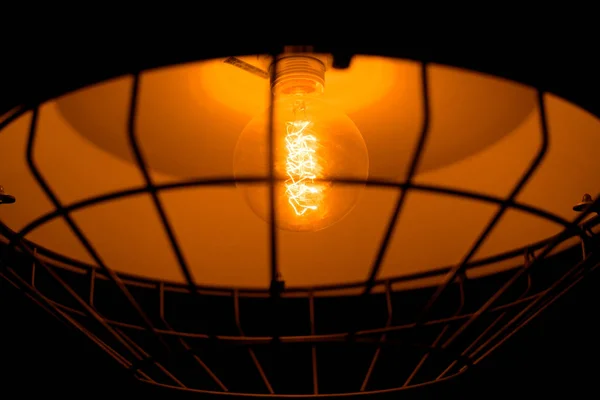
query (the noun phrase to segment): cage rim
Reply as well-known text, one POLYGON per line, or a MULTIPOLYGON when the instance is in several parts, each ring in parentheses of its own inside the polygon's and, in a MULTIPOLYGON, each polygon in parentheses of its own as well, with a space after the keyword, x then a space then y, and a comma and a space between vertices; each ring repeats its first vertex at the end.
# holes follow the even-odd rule
MULTIPOLYGON (((97 278, 107 280, 109 279, 99 267, 81 261, 56 252, 29 240, 0 221, 0 237, 8 240, 10 245, 11 238, 21 238, 41 256, 48 259, 54 268, 65 269, 83 275, 89 274, 94 269, 97 278)), ((521 256, 527 251, 535 252, 554 240, 560 235, 558 234, 536 242, 472 261, 467 264, 467 271, 485 267, 521 256)), ((282 293, 282 297, 304 297, 312 293, 316 296, 324 292, 326 293, 359 289, 364 285, 364 281, 355 281, 336 284, 323 284, 307 286, 295 286, 289 287, 282 293)), ((121 272, 116 272, 126 284, 136 287, 157 287, 163 283, 166 291, 183 292, 189 291, 185 282, 175 282, 121 272)), ((196 283, 197 290, 201 293, 216 295, 229 296, 236 290, 241 296, 260 297, 269 296, 267 288, 237 287, 196 283)), ((452 269, 453 263, 427 271, 376 279, 374 287, 380 287, 388 283, 392 284, 412 281, 416 281, 442 277, 452 269)), ((580 232, 573 232, 567 240, 580 235, 583 231, 594 228, 600 224, 600 215, 592 217, 583 224, 580 232)), ((520 265, 516 265, 484 276, 491 276, 516 269, 520 265)), ((434 282, 430 284, 425 283, 414 288, 417 289, 435 286, 434 282)), ((60 214, 55 211, 46 214, 59 218, 60 214)), ((575 244, 558 252, 566 251, 579 244, 575 244)), ((43 216, 31 221, 33 222, 43 219, 43 216)), ((23 251, 18 246, 18 251, 23 251)), ((78 203, 83 203, 87 200, 78 203)))

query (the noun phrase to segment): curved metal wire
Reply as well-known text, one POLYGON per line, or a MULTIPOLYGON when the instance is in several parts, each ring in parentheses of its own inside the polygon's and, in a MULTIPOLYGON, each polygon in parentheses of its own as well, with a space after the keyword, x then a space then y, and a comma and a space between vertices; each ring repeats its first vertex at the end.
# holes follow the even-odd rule
MULTIPOLYGON (((454 268, 450 272, 444 284, 440 285, 423 309, 421 319, 425 318, 448 287, 460 274, 464 273, 467 264, 483 244, 491 232, 500 220, 508 208, 507 204, 503 203, 500 208, 479 236, 461 262, 454 268)), ((549 144, 549 137, 545 111, 544 94, 538 90, 538 105, 541 130, 541 141, 540 146, 531 164, 507 197, 507 201, 513 201, 521 191, 537 169, 546 155, 549 144)), ((445 342, 449 344, 451 341, 445 342)))
MULTIPOLYGON (((70 205, 65 205, 63 210, 52 211, 32 221, 18 232, 14 232, 0 221, 0 232, 10 239, 12 244, 43 225, 50 222, 66 213, 71 213, 90 206, 146 192, 146 186, 137 188, 127 189, 79 201, 70 205)), ((483 194, 444 187, 414 184, 409 186, 404 183, 398 183, 379 181, 343 180, 348 184, 365 184, 377 187, 397 187, 403 190, 412 190, 466 198, 499 205, 503 202, 500 198, 483 194)), ((572 230, 573 235, 581 236, 585 235, 585 231, 598 222, 598 218, 593 219, 583 227, 574 224, 544 210, 525 204, 514 202, 508 205, 512 208, 554 222, 572 230)), ((467 264, 466 269, 482 267, 519 256, 526 250, 537 250, 541 248, 554 238, 550 238, 540 242, 481 259, 467 264)), ((362 282, 328 285, 322 285, 310 287, 288 287, 282 295, 316 292, 342 290, 362 287, 362 282)), ((374 286, 383 285, 388 280, 392 283, 405 282, 414 280, 441 276, 448 273, 452 267, 444 267, 434 270, 388 278, 384 280, 376 280, 374 286)), ((215 185, 232 184, 236 181, 232 178, 227 179, 201 180, 189 180, 156 186, 155 190, 159 191, 207 185, 215 185)), ((37 250, 40 254, 52 259, 76 268, 83 268, 85 273, 95 267, 56 253, 35 244, 37 250)), ((132 284, 144 282, 156 286, 159 282, 151 279, 119 274, 122 280, 127 281, 132 284)), ((223 292, 227 296, 232 288, 217 287, 204 285, 195 285, 199 291, 223 292)), ((251 288, 236 288, 241 295, 261 295, 265 290, 251 288)), ((176 290, 184 287, 179 283, 166 283, 166 290, 176 290)), ((265 178, 246 178, 244 182, 266 183, 265 178)), ((99 279, 104 277, 99 270, 99 279)))
MULTIPOLYGON (((291 343, 305 343, 310 342, 314 338, 322 342, 333 341, 339 341, 349 336, 348 332, 340 332, 331 334, 319 335, 314 334, 297 336, 282 336, 284 342, 291 343)), ((418 326, 415 322, 398 325, 387 325, 381 328, 375 328, 356 332, 354 336, 365 336, 380 335, 413 329, 418 326)), ((491 314, 500 312, 504 313, 521 305, 529 303, 538 297, 547 293, 544 291, 495 307, 487 312, 491 314)), ((180 331, 159 328, 157 330, 160 334, 179 338, 202 339, 213 339, 208 334, 180 331)), ((430 320, 424 323, 425 326, 436 326, 466 320, 474 314, 472 312, 467 314, 458 314, 453 316, 430 320)), ((40 292, 40 295, 49 303, 64 310, 71 314, 82 316, 86 316, 86 313, 63 304, 46 296, 40 292)), ((116 320, 107 319, 104 320, 111 325, 132 330, 142 331, 146 330, 143 326, 116 320)), ((243 333, 238 336, 233 336, 217 335, 216 339, 225 342, 235 342, 238 346, 248 342, 245 339, 237 340, 241 338, 247 338, 243 333)), ((253 336, 252 339, 258 340, 253 344, 264 345, 268 345, 273 338, 272 336, 253 336)))
MULTIPOLYGON (((330 178, 327 182, 351 185, 366 185, 370 187, 393 188, 405 191, 411 190, 417 192, 423 192, 464 198, 492 204, 501 205, 505 202, 501 197, 438 185, 422 184, 390 181, 378 179, 370 179, 330 178)), ((127 197, 147 193, 147 186, 141 186, 117 191, 102 195, 91 197, 65 206, 60 210, 51 211, 31 221, 17 233, 18 237, 24 237, 44 224, 48 223, 66 213, 70 213, 88 207, 121 199, 127 197)), ((154 190, 158 192, 187 188, 233 185, 237 183, 252 184, 264 184, 269 182, 268 178, 262 177, 230 178, 223 178, 191 179, 155 185, 154 190)), ((507 207, 529 214, 572 229, 580 236, 585 234, 584 230, 575 225, 571 222, 555 214, 534 206, 509 200, 507 207)), ((4 226, 5 231, 9 231, 8 227, 4 226)), ((280 178, 274 181, 282 181, 280 178)))
MULTIPOLYGON (((409 187, 415 175, 424 150, 429 131, 430 122, 429 87, 427 69, 427 65, 424 61, 421 65, 421 82, 422 100, 423 118, 421 132, 409 166, 406 178, 406 182, 409 187)), ((400 216, 408 190, 402 190, 394 208, 384 235, 381 241, 379 249, 366 281, 363 293, 367 295, 370 293, 386 253, 398 220, 400 216)))
MULTIPOLYGON (((454 340, 468 328, 508 290, 520 277, 531 269, 535 265, 539 264, 540 260, 542 260, 563 240, 568 236, 568 231, 565 230, 552 242, 548 244, 538 256, 533 259, 533 261, 521 268, 493 295, 489 298, 487 302, 462 325, 441 347, 446 348, 450 346, 454 340)), ((579 224, 587 217, 587 213, 582 213, 575 219, 574 223, 579 224)), ((594 206, 598 206, 600 203, 600 198, 597 198, 594 202, 594 206)), ((559 280, 555 284, 561 283, 563 281, 559 280)))
MULTIPOLYGON (((81 230, 67 212, 62 214, 63 219, 91 257, 97 264, 107 275, 119 289, 129 303, 149 330, 154 333, 155 338, 169 351, 169 346, 157 332, 151 321, 122 282, 117 274, 104 263, 97 252, 81 230)), ((34 147, 37 129, 37 123, 39 111, 39 107, 36 107, 33 111, 26 151, 26 158, 29 169, 37 182, 56 209, 62 209, 63 207, 61 203, 48 184, 37 167, 34 158, 34 147)))
MULTIPOLYGON (((499 322, 508 315, 508 311, 504 311, 490 323, 488 327, 478 336, 473 340, 461 354, 465 356, 470 353, 473 348, 494 329, 499 322)), ((531 289, 532 284, 531 280, 531 276, 529 273, 527 276, 527 284, 526 288, 516 301, 520 301, 524 298, 527 298, 528 293, 531 289)), ((447 374, 458 364, 454 361, 446 368, 442 372, 436 379, 437 380, 441 379, 447 374)), ((525 265, 527 265, 531 262, 530 255, 530 250, 527 250, 525 254, 525 265)), ((471 358, 473 354, 472 353, 468 356, 471 358)))
MULTIPOLYGON (((273 170, 273 93, 270 98, 268 162, 271 167, 268 176, 245 179, 246 183, 269 183, 270 225, 269 234, 271 283, 268 291, 256 289, 209 287, 196 284, 177 241, 159 197, 161 191, 200 186, 231 185, 240 181, 232 178, 195 179, 165 184, 154 184, 135 134, 136 105, 140 81, 139 73, 134 74, 128 122, 129 142, 145 182, 143 186, 105 194, 67 205, 61 203, 37 167, 33 157, 39 109, 33 106, 26 157, 30 171, 56 209, 37 218, 18 232, 13 232, 0 222, 0 232, 9 239, 12 252, 21 251, 32 260, 32 279, 29 284, 15 271, 16 267, 8 264, 6 254, 2 259, 0 275, 22 290, 56 317, 75 326, 143 381, 202 393, 241 394, 228 388, 200 357, 201 350, 187 341, 246 347, 269 395, 288 397, 333 396, 320 393, 316 344, 370 346, 375 350, 359 391, 345 394, 392 392, 421 385, 412 381, 432 354, 444 354, 452 360, 442 371, 428 382, 440 381, 461 373, 490 352, 533 316, 597 266, 597 241, 588 227, 579 226, 591 210, 600 204, 600 198, 574 221, 569 221, 539 208, 517 202, 518 195, 542 161, 547 151, 549 140, 544 104, 544 94, 538 90, 541 144, 529 167, 506 198, 437 186, 417 184, 413 182, 426 143, 430 117, 428 95, 427 64, 423 62, 421 70, 424 118, 422 131, 416 146, 405 181, 400 183, 374 180, 331 179, 335 182, 397 188, 400 193, 367 279, 363 282, 315 287, 285 288, 277 264, 277 230, 275 224, 274 186, 276 181, 273 170), (378 280, 377 276, 409 190, 463 197, 498 205, 499 209, 458 265, 426 273, 378 280), (179 265, 186 279, 186 285, 161 282, 118 274, 106 265, 85 235, 69 215, 73 212, 93 205, 141 193, 150 194, 179 265), (564 229, 559 235, 528 247, 524 265, 475 311, 463 313, 465 302, 464 280, 466 270, 508 259, 522 253, 521 248, 482 260, 470 261, 506 211, 511 207, 562 225, 564 229), (377 285, 385 285, 387 319, 383 327, 363 329, 356 325, 343 332, 317 334, 315 326, 315 294, 322 291, 361 287, 360 299, 366 300, 377 285), (204 290, 212 293, 220 291, 232 297, 238 335, 189 332, 174 329, 164 315, 164 291, 183 291, 198 295, 204 290), (253 349, 285 345, 302 346, 308 344, 311 350, 313 395, 283 395, 276 392, 253 349), (531 271, 560 244, 574 236, 579 236, 583 242, 592 244, 592 251, 584 252, 582 261, 570 268, 549 287, 533 295, 528 294, 531 287, 531 271), (26 234, 56 218, 63 219, 100 269, 58 255, 38 247, 25 239, 26 234), (417 280, 446 274, 446 278, 437 288, 414 322, 394 325, 392 315, 392 283, 417 280), (401 386, 383 390, 366 390, 382 350, 391 346, 415 348, 423 352, 416 366, 401 386), (138 324, 108 319, 99 313, 94 304, 94 287, 97 279, 108 279, 122 294, 142 323, 138 324), (271 306, 271 335, 246 336, 241 326, 239 302, 241 296, 254 294, 268 295, 271 306), (278 332, 282 298, 294 293, 304 295, 308 300, 310 320, 310 334, 284 335, 278 332), (189 387, 171 372, 167 365, 182 355, 191 355, 217 386, 220 392, 189 387), (35 266, 41 267, 75 302, 81 310, 62 304, 42 293, 34 281, 35 266), (135 285, 158 291, 161 329, 154 324, 127 287, 135 285), (459 283, 460 303, 452 316, 428 319, 441 295, 461 276, 459 283), (431 326, 441 327, 432 343, 427 345, 388 337, 393 332, 421 330, 431 326), (477 338, 463 349, 455 346, 455 342, 483 316, 500 313, 477 338), (61 276, 57 270, 90 274, 89 300, 85 300, 61 276), (86 328, 75 316, 96 322, 127 354, 122 354, 86 328), (501 297, 525 274, 528 288, 514 301, 496 306, 501 297), (150 332, 162 350, 155 353, 148 352, 129 335, 134 332, 150 332), (492 331, 510 312, 513 317, 497 331, 492 331), (169 340, 175 338, 183 350, 172 350, 169 340), (65 262, 77 268, 69 270, 51 261, 65 262), (157 367, 159 375, 149 372, 152 366, 157 367), (530 255, 537 250, 541 251, 535 258, 530 255), (456 329, 450 327, 460 323, 456 329)), ((27 111, 23 107, 0 122, 0 131, 27 111)), ((259 394, 240 393, 251 397, 259 394)))
POLYGON ((133 79, 130 104, 127 122, 129 143, 134 155, 138 167, 145 181, 145 192, 150 194, 152 200, 164 230, 166 234, 181 271, 186 280, 191 292, 197 294, 197 288, 194 279, 175 236, 173 229, 160 200, 158 193, 150 175, 145 158, 138 143, 135 124, 136 120, 140 81, 140 73, 135 73, 133 79))
MULTIPOLYGON (((289 399, 324 398, 354 398, 358 396, 374 396, 398 393, 412 389, 412 390, 427 386, 427 383, 422 383, 420 384, 416 384, 409 387, 401 387, 368 391, 330 394, 278 394, 272 397, 276 398, 289 399)), ((263 398, 267 396, 259 394, 247 393, 223 393, 209 390, 191 389, 186 389, 187 392, 209 395, 232 395, 241 398, 263 398)), ((177 390, 178 388, 174 388, 170 386, 142 378, 140 380, 153 386, 177 390)), ((461 371, 457 373, 442 379, 441 381, 445 381, 457 377, 465 371, 461 371)))

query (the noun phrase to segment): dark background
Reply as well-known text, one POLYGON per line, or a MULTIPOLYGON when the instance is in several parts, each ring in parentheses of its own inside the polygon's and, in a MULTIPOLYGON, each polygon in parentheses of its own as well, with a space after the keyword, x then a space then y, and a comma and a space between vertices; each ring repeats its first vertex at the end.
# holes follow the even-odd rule
MULTIPOLYGON (((567 395, 572 398, 595 397, 598 366, 600 327, 597 316, 600 310, 600 274, 595 273, 552 306, 473 371, 443 387, 443 395, 490 397, 518 396, 525 393, 538 396, 567 395)), ((120 395, 125 392, 152 394, 151 388, 136 384, 116 363, 74 330, 63 326, 5 284, 0 283, 0 385, 9 398, 40 394, 70 396, 120 395)), ((571 100, 600 116, 600 102, 598 98, 600 62, 596 61, 595 36, 572 31, 560 41, 541 40, 536 36, 518 40, 462 41, 445 38, 420 46, 371 47, 372 51, 417 58, 425 58, 491 72, 537 85, 571 100)), ((137 52, 128 52, 122 41, 91 43, 81 47, 75 39, 58 41, 47 38, 30 43, 27 52, 23 52, 23 43, 14 42, 5 49, 0 84, 0 114, 24 100, 56 94, 64 88, 74 88, 81 83, 132 70, 138 66, 154 65, 162 60, 178 61, 198 57, 198 51, 164 48, 144 50, 144 39, 140 38, 137 52), (53 58, 43 51, 50 48, 53 52, 53 58)), ((230 46, 232 55, 264 47, 259 46, 230 46)), ((226 48, 219 50, 205 50, 207 55, 225 55, 226 48)), ((366 51, 368 46, 357 46, 366 51)), ((341 53, 346 49, 338 45, 341 53)))

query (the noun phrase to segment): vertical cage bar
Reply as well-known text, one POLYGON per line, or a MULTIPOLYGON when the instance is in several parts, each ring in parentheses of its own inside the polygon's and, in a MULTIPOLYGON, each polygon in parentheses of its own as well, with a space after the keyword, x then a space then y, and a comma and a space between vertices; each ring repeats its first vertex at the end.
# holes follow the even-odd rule
MULTIPOLYGON (((267 389, 270 394, 274 394, 273 389, 252 347, 248 345, 248 351, 251 358, 260 375, 263 382, 267 389)), ((233 291, 234 305, 234 312, 235 322, 240 336, 245 337, 243 330, 241 326, 240 318, 239 301, 239 292, 236 290, 233 291)))
POLYGON ((155 186, 150 175, 147 162, 140 148, 136 132, 136 126, 137 112, 140 82, 140 73, 133 73, 133 80, 131 90, 130 104, 127 123, 129 143, 136 161, 138 168, 142 174, 147 190, 151 197, 156 210, 173 252, 177 260, 180 269, 192 293, 197 293, 197 288, 194 279, 177 240, 175 233, 167 216, 155 186))
POLYGON ((392 214, 390 217, 386 231, 383 237, 376 257, 371 269, 367 280, 365 283, 364 294, 369 294, 373 287, 380 269, 397 223, 400 218, 401 211, 412 181, 417 171, 425 146, 429 132, 430 122, 430 108, 427 70, 428 66, 426 62, 422 62, 421 67, 421 78, 423 117, 422 128, 421 133, 414 152, 406 178, 406 189, 402 190, 397 201, 392 214))
POLYGON ((549 137, 543 92, 538 90, 537 94, 540 122, 541 143, 536 155, 528 168, 522 176, 509 195, 503 202, 494 216, 479 236, 462 261, 451 270, 445 280, 436 290, 423 309, 420 317, 419 322, 423 321, 434 306, 437 301, 457 276, 465 270, 466 266, 487 238, 511 204, 522 190, 543 160, 547 152, 549 145, 549 137))
MULTIPOLYGON (((508 311, 504 311, 492 321, 481 334, 476 337, 471 343, 461 354, 461 356, 467 356, 470 351, 481 342, 481 340, 487 336, 509 312, 508 311)), ((532 283, 530 274, 527 274, 527 284, 526 288, 523 292, 518 298, 518 300, 522 299, 528 295, 531 289, 532 283)), ((453 360, 450 364, 445 370, 441 372, 436 379, 436 381, 441 379, 453 369, 457 364, 457 360, 453 360)), ((529 252, 525 252, 525 265, 529 265, 530 259, 529 252)))
MULTIPOLYGON (((360 390, 361 392, 365 391, 374 370, 376 364, 379 358, 381 351, 381 346, 378 346, 375 351, 372 359, 368 369, 362 383, 360 390)), ((391 298, 391 284, 389 280, 385 284, 385 291, 387 314, 388 314, 385 326, 387 328, 391 326, 393 319, 393 310, 391 298)), ((380 342, 384 342, 386 339, 386 335, 385 333, 380 336, 380 342)))
MULTIPOLYGON (((318 382, 318 369, 316 345, 312 343, 311 348, 312 374, 313 392, 315 395, 319 393, 318 382)), ((314 298, 314 292, 310 290, 309 297, 309 305, 310 327, 310 331, 311 335, 315 335, 316 333, 315 315, 314 298)))
MULTIPOLYGON (((182 337, 178 337, 179 342, 185 350, 186 352, 191 353, 192 357, 199 366, 204 370, 223 392, 228 392, 227 387, 223 383, 216 375, 200 357, 196 354, 192 352, 191 346, 182 337)), ((164 282, 160 282, 158 286, 159 292, 159 316, 162 322, 166 329, 172 332, 175 331, 169 323, 165 317, 164 304, 164 282)))
POLYGON ((35 287, 36 274, 36 265, 35 260, 37 257, 37 248, 34 247, 33 251, 34 255, 34 260, 32 261, 31 276, 31 286, 34 287, 35 287))
MULTIPOLYGON (((403 387, 407 387, 412 381, 425 363, 429 357, 430 353, 428 350, 421 358, 403 385, 403 387)), ((464 282, 467 276, 463 275, 459 282, 460 298, 460 302, 458 307, 452 316, 459 316, 463 309, 465 304, 465 299, 464 282)), ((450 324, 446 323, 442 329, 433 342, 432 345, 433 348, 437 347, 450 328, 450 324)))
POLYGON ((89 273, 90 277, 89 290, 89 304, 90 306, 94 307, 95 290, 96 272, 95 268, 91 268, 89 273))
MULTIPOLYGON (((38 169, 34 159, 34 150, 39 112, 39 106, 36 106, 33 110, 26 152, 26 159, 30 171, 39 185, 63 219, 94 261, 99 265, 109 278, 116 286, 139 317, 149 331, 153 333, 158 342, 162 345, 165 350, 169 351, 168 346, 161 336, 157 333, 151 321, 131 294, 117 274, 105 264, 97 252, 86 237, 83 232, 74 221, 70 215, 65 209, 38 169)), ((67 286, 63 281, 63 286, 67 286)), ((68 289, 75 294, 70 288, 68 289)))
POLYGON ((159 294, 159 318, 163 321, 165 321, 165 316, 164 305, 165 301, 164 296, 164 282, 160 281, 158 286, 159 294))
MULTIPOLYGON (((269 220, 270 272, 270 288, 271 296, 277 298, 282 290, 281 283, 281 279, 278 267, 278 239, 276 222, 277 214, 277 207, 275 195, 275 185, 276 181, 275 170, 275 129, 274 125, 275 121, 275 94, 273 90, 269 90, 269 108, 267 132, 268 148, 268 155, 267 160, 268 164, 268 181, 269 185, 268 192, 269 216, 269 220)), ((277 74, 278 64, 277 60, 278 54, 274 52, 272 56, 273 61, 270 68, 270 79, 273 83, 277 74)))

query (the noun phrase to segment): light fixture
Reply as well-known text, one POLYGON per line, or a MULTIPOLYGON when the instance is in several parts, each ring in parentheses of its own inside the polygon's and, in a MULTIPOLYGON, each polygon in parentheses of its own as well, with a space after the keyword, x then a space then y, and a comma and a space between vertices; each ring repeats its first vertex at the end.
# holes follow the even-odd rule
POLYGON ((574 207, 572 202, 585 192, 595 193, 600 177, 600 119, 567 100, 524 84, 454 66, 417 61, 419 56, 339 54, 334 49, 280 48, 237 56, 217 54, 186 64, 166 67, 182 58, 137 64, 151 68, 107 81, 71 90, 59 77, 54 75, 51 94, 31 96, 36 102, 0 120, 1 182, 20 196, 12 207, 0 207, 0 277, 76 328, 140 380, 151 385, 212 395, 293 396, 382 394, 437 386, 470 370, 598 265, 599 216, 588 218, 600 201, 594 194, 574 207), (270 220, 272 193, 276 220, 270 220))
MULTIPOLYGON (((235 150, 234 175, 240 182, 249 177, 267 177, 271 166, 275 173, 275 223, 279 228, 294 231, 316 231, 327 227, 339 221, 350 212, 359 199, 365 185, 345 185, 333 181, 340 178, 353 179, 360 182, 368 178, 368 151, 359 130, 349 117, 320 98, 325 89, 325 63, 313 55, 286 53, 276 59, 271 68, 275 68, 270 84, 275 100, 271 109, 252 119, 242 131, 235 150), (269 165, 269 129, 272 117, 274 144, 273 166, 269 165)), ((268 185, 238 183, 251 209, 266 222, 270 220, 268 185)))

